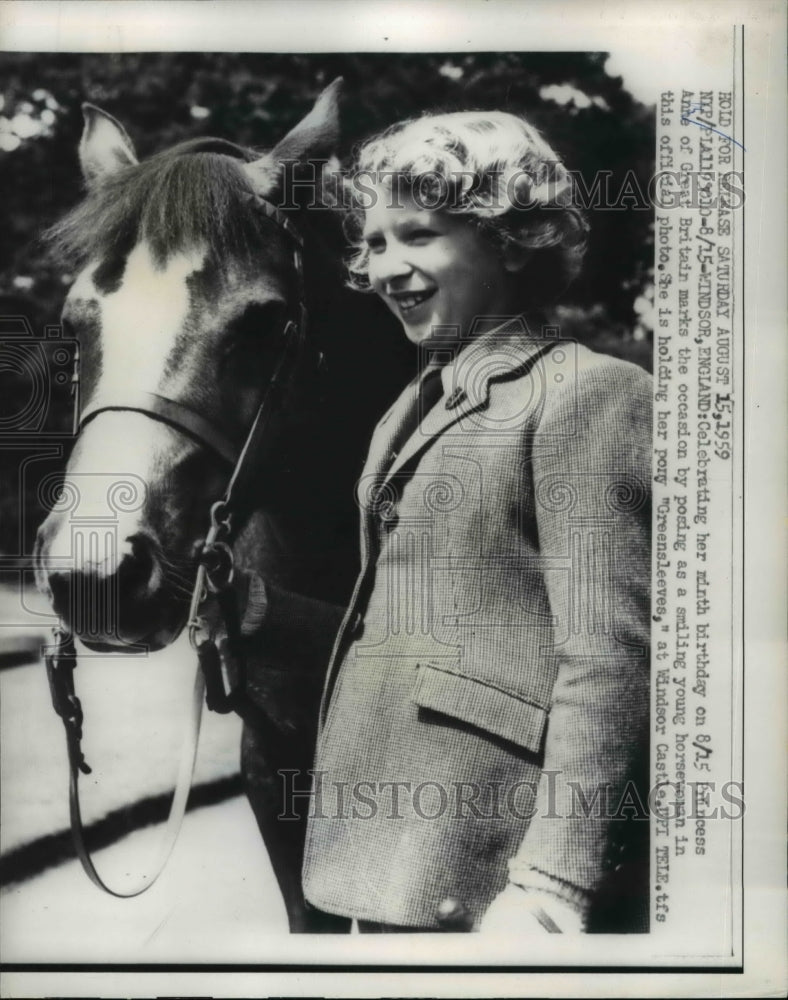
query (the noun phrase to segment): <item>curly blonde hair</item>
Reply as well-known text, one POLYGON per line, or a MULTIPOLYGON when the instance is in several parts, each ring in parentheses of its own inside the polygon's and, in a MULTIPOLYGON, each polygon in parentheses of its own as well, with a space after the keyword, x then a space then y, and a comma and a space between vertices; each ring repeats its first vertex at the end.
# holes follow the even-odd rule
POLYGON ((505 112, 470 111, 428 115, 398 123, 364 143, 358 151, 355 166, 345 179, 346 231, 354 249, 348 262, 349 284, 358 290, 369 291, 369 251, 361 237, 365 210, 374 185, 382 184, 390 191, 405 192, 422 208, 464 215, 484 231, 502 252, 509 246, 528 251, 521 273, 523 294, 534 306, 554 300, 580 272, 589 228, 580 210, 573 204, 573 180, 561 161, 537 130, 523 119, 505 112))

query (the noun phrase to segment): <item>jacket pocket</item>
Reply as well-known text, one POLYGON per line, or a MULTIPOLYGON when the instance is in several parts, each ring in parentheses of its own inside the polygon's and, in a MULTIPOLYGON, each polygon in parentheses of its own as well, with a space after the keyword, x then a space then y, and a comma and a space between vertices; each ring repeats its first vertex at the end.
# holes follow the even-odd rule
POLYGON ((419 664, 416 683, 411 693, 411 700, 419 706, 456 718, 536 753, 541 752, 543 736, 549 714, 548 710, 513 693, 508 692, 466 675, 455 673, 427 664, 419 664))

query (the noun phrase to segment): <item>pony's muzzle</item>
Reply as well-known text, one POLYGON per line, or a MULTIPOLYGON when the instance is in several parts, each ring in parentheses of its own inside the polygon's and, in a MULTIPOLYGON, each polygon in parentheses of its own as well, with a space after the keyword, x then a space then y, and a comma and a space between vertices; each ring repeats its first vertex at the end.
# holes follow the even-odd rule
POLYGON ((40 530, 37 548, 39 585, 49 594, 53 609, 65 625, 86 644, 112 648, 143 641, 157 622, 156 603, 162 576, 161 564, 154 543, 147 535, 139 533, 120 540, 112 527, 71 528, 66 552, 60 532, 55 529, 55 537, 48 538, 50 527, 46 521, 40 530))

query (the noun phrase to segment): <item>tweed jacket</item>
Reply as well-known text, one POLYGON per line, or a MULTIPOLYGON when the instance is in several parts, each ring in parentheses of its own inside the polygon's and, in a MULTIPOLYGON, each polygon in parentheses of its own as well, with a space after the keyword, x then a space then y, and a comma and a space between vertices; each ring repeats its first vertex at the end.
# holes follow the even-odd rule
POLYGON ((377 425, 357 491, 361 515, 362 570, 333 648, 321 709, 315 772, 315 797, 307 834, 303 876, 306 899, 325 911, 398 925, 437 926, 437 910, 448 899, 458 900, 477 921, 509 878, 525 887, 562 886, 567 893, 593 893, 613 862, 608 849, 611 822, 605 809, 586 808, 622 791, 646 728, 649 690, 651 379, 642 369, 566 341, 530 333, 519 318, 469 343, 441 370, 443 396, 403 444, 394 444, 415 403, 417 384, 412 383, 377 425))

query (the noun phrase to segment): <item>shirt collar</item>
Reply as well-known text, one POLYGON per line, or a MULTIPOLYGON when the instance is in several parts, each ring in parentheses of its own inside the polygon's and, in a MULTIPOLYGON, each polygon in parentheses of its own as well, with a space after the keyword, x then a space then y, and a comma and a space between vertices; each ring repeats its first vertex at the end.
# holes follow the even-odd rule
POLYGON ((522 364, 539 344, 531 332, 524 314, 507 318, 492 329, 485 332, 461 346, 455 358, 442 367, 441 376, 445 405, 450 409, 467 399, 471 405, 476 405, 487 399, 489 383, 499 379, 522 364))

